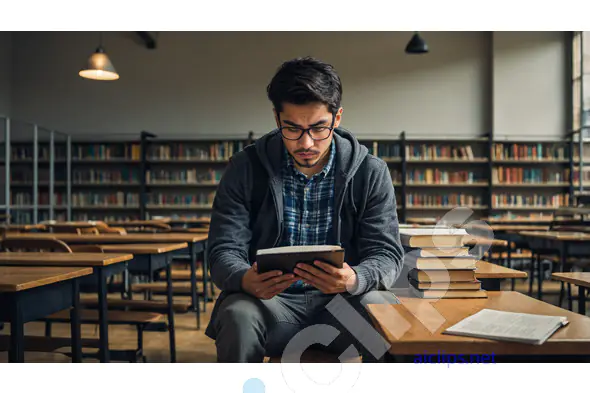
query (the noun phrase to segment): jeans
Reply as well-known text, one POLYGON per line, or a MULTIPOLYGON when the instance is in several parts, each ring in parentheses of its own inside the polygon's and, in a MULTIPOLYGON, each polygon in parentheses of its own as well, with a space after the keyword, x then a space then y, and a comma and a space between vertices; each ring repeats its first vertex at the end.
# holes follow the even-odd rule
POLYGON ((381 359, 389 347, 386 341, 372 326, 370 317, 365 308, 365 304, 398 304, 397 298, 389 291, 372 291, 363 295, 353 296, 347 293, 326 295, 315 289, 303 292, 293 293, 285 292, 267 300, 258 299, 246 293, 233 293, 223 300, 214 323, 218 362, 262 362, 265 356, 276 357, 282 356, 283 360, 298 362, 300 354, 310 347, 324 346, 324 350, 348 357, 362 356, 363 362, 373 362, 381 359))

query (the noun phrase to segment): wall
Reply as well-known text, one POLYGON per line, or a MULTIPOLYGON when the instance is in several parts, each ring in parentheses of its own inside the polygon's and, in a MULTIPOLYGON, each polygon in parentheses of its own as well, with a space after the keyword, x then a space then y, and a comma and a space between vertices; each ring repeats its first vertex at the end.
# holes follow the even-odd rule
POLYGON ((13 33, 9 32, 0 32, 0 116, 5 115, 5 116, 10 115, 11 109, 11 94, 12 72, 12 37, 13 33))
POLYGON ((570 115, 567 108, 571 89, 568 79, 568 48, 566 42, 568 35, 564 32, 495 32, 493 39, 493 119, 495 136, 501 138, 506 136, 527 138, 531 137, 540 139, 561 136, 567 131, 570 115))
POLYGON ((323 33, 217 32, 164 32, 159 34, 158 49, 151 51, 142 46, 131 33, 107 33, 104 37, 105 47, 122 78, 115 82, 95 82, 78 77, 77 72, 98 42, 98 34, 65 32, 15 33, 15 65, 13 85, 13 111, 15 116, 75 134, 98 138, 107 133, 137 134, 140 130, 149 130, 160 135, 187 137, 237 135, 243 137, 252 129, 258 137, 274 127, 270 103, 266 97, 266 86, 282 61, 301 55, 317 56, 333 64, 343 79, 343 125, 359 135, 397 137, 403 129, 410 135, 480 135, 489 129, 489 60, 490 42, 488 33, 458 32, 423 33, 433 51, 427 56, 407 56, 403 50, 412 33, 403 32, 327 32, 323 33))
POLYGON ((334 64, 343 81, 344 126, 365 137, 397 137, 403 129, 410 136, 446 137, 453 136, 480 136, 493 128, 498 135, 562 136, 566 129, 568 86, 565 57, 566 47, 565 32, 423 32, 432 51, 427 56, 407 56, 403 49, 412 34, 405 32, 245 32, 161 32, 157 50, 147 50, 132 33, 105 33, 104 40, 106 49, 121 76, 117 82, 96 82, 82 79, 76 74, 98 42, 98 34, 86 32, 14 32, 14 68, 12 86, 12 111, 15 116, 77 135, 95 139, 116 133, 123 137, 136 136, 142 129, 170 137, 244 136, 252 129, 258 137, 274 127, 270 103, 266 97, 266 85, 282 61, 301 55, 313 55, 334 64))

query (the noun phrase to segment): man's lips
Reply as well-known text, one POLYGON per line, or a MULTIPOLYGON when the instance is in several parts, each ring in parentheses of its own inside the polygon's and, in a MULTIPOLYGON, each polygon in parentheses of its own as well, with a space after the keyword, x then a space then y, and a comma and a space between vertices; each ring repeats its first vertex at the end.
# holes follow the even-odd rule
POLYGON ((298 157, 305 158, 311 158, 315 156, 316 156, 317 153, 305 152, 299 152, 301 153, 296 153, 298 157))

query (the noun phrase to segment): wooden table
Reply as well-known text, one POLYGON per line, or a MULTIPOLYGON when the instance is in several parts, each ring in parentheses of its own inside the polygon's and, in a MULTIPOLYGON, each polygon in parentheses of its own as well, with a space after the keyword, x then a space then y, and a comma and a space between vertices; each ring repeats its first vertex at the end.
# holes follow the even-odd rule
POLYGON ((71 307, 71 348, 74 362, 80 362, 82 356, 80 344, 80 323, 78 311, 79 299, 78 278, 92 274, 92 269, 88 268, 58 267, 22 267, 0 266, 0 321, 9 322, 11 327, 9 362, 24 362, 24 324, 71 307))
MULTIPOLYGON (((590 255, 590 233, 559 231, 522 231, 518 233, 525 238, 529 243, 530 248, 534 251, 536 250, 540 253, 548 253, 548 251, 554 251, 559 257, 559 271, 564 272, 567 262, 568 257, 573 256, 587 259, 590 255)), ((564 282, 562 281, 559 302, 561 306, 564 295, 564 282)), ((568 294, 568 308, 572 310, 572 298, 568 294)), ((542 268, 540 260, 537 260, 537 265, 540 276, 542 268)), ((541 297, 541 280, 539 280, 539 285, 538 292, 541 297)), ((533 271, 533 265, 531 265, 531 271, 533 271)))
MULTIPOLYGON (((182 243, 166 243, 144 244, 120 244, 98 245, 105 253, 130 253, 134 255, 133 260, 129 262, 128 267, 129 274, 147 275, 151 283, 155 272, 163 268, 166 268, 167 282, 167 308, 168 326, 171 354, 171 362, 176 363, 175 327, 173 305, 173 290, 171 276, 171 269, 172 253, 179 250, 186 249, 188 246, 187 242, 182 243)), ((200 329, 200 307, 196 306, 197 322, 197 328, 200 329)), ((132 297, 132 292, 129 287, 127 293, 130 300, 132 297)), ((196 287, 196 277, 193 277, 191 282, 194 281, 196 287)), ((127 287, 128 282, 125 279, 127 287)), ((151 301, 151 293, 149 299, 151 301)))
POLYGON ((585 305, 586 295, 585 295, 587 288, 590 289, 590 272, 563 272, 559 273, 552 273, 552 279, 560 281, 565 282, 569 284, 573 284, 578 286, 579 293, 578 296, 578 312, 582 315, 586 315, 586 310, 585 305))
POLYGON ((74 267, 78 268, 83 267, 92 269, 98 287, 99 307, 99 318, 100 352, 101 362, 109 362, 108 322, 107 307, 107 281, 110 276, 120 273, 126 269, 127 262, 134 257, 130 254, 79 253, 58 253, 36 252, 0 252, 0 265, 17 266, 56 266, 73 268, 74 267))
POLYGON ((438 299, 433 301, 421 299, 399 298, 401 304, 368 304, 367 308, 375 327, 390 345, 389 351, 390 355, 405 355, 414 356, 427 354, 484 355, 525 355, 537 357, 547 355, 573 355, 590 356, 590 318, 569 311, 538 300, 517 292, 507 291, 494 292, 490 291, 487 299, 438 299), (448 335, 442 333, 447 328, 485 308, 504 311, 559 316, 567 316, 569 324, 555 333, 547 342, 540 346, 518 343, 448 335), (428 301, 432 306, 423 306, 428 301), (429 323, 424 325, 421 320, 429 323))
POLYGON ((527 278, 527 273, 522 271, 516 270, 492 263, 483 261, 476 261, 476 278, 482 282, 482 288, 488 290, 496 291, 500 290, 501 282, 504 279, 527 278))
MULTIPOLYGON (((191 275, 196 275, 197 253, 203 252, 203 296, 204 302, 202 311, 206 311, 206 305, 209 300, 208 291, 208 264, 206 251, 206 245, 209 234, 173 233, 150 233, 142 234, 138 233, 128 234, 111 234, 107 233, 98 235, 92 234, 50 233, 29 233, 27 234, 9 234, 5 237, 11 239, 13 238, 58 239, 70 244, 115 244, 138 243, 180 243, 185 242, 189 244, 189 257, 190 261, 191 275)), ((191 285, 193 308, 199 307, 197 296, 196 280, 193 286, 191 285)))

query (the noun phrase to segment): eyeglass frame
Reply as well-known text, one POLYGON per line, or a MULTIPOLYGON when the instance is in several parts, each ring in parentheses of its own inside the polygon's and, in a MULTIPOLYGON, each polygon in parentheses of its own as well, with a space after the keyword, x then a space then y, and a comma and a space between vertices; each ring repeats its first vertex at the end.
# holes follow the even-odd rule
MULTIPOLYGON (((306 132, 312 140, 316 141, 320 141, 328 139, 332 133, 334 129, 335 118, 335 114, 332 112, 332 121, 330 127, 323 127, 330 129, 328 134, 325 138, 319 139, 315 139, 311 134, 310 130, 315 127, 304 128, 293 126, 279 126, 278 129, 282 137, 288 140, 293 141, 300 140, 306 132), (283 133, 283 128, 297 128, 302 132, 298 138, 294 139, 287 138, 283 133)), ((281 124, 280 115, 277 110, 277 118, 279 125, 281 124)))

